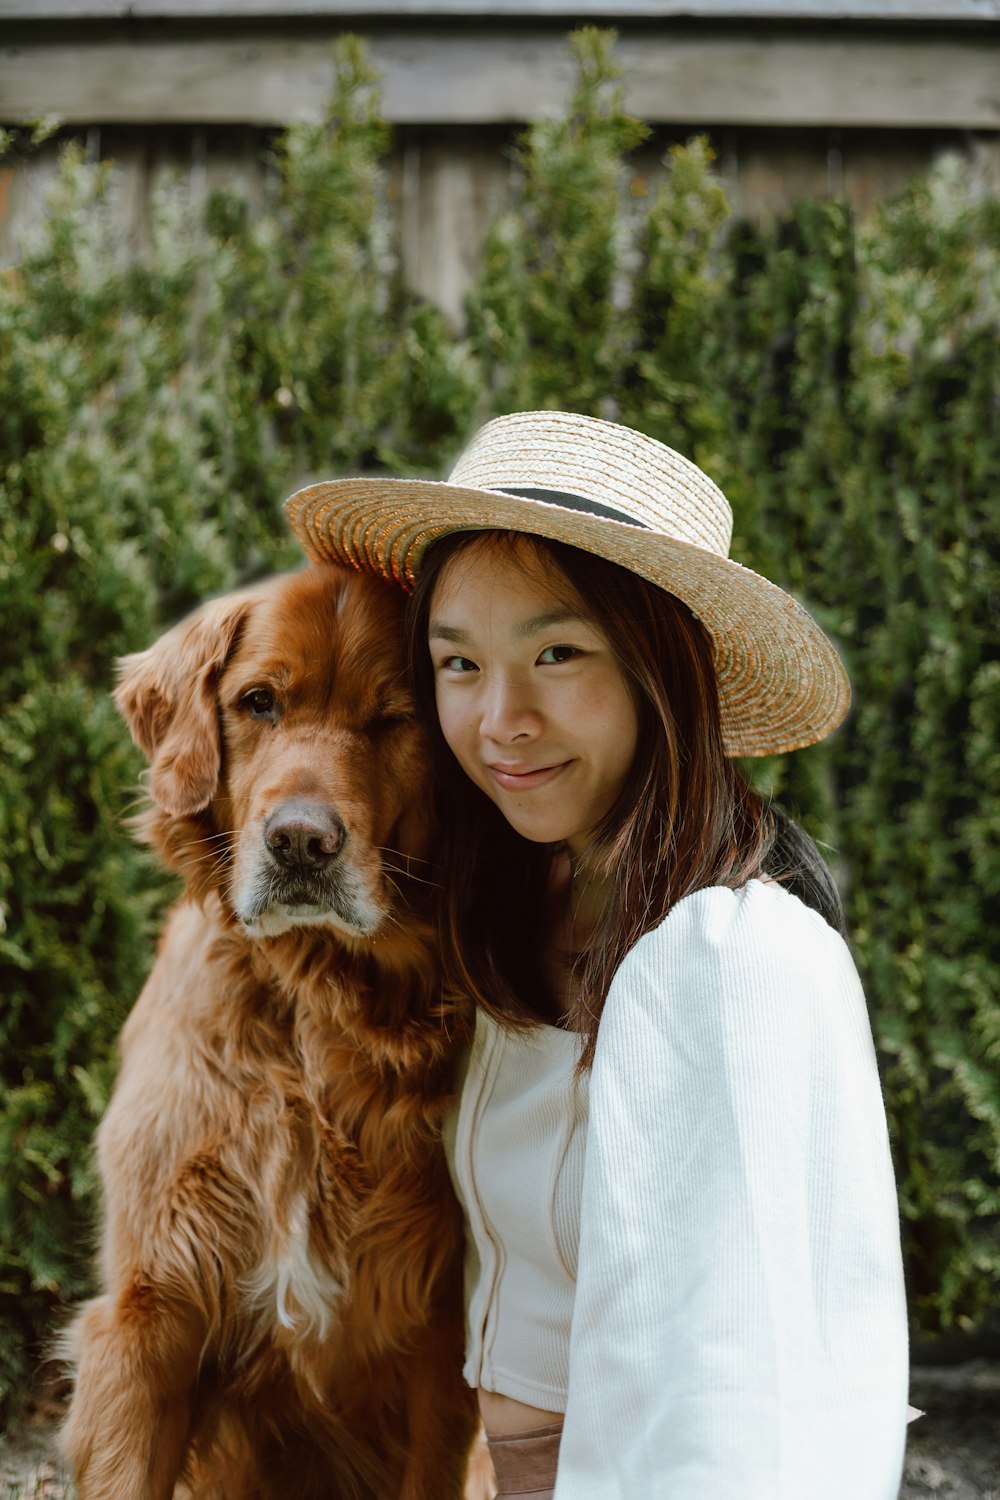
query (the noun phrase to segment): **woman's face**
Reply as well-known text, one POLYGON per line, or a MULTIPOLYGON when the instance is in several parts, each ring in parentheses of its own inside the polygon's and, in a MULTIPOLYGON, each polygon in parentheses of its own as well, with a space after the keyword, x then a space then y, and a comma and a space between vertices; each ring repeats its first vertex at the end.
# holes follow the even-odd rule
POLYGON ((603 632, 553 563, 525 540, 512 551, 476 542, 453 557, 444 567, 432 595, 428 636, 434 671, 437 709, 444 737, 465 773, 494 802, 514 829, 532 842, 566 842, 576 855, 582 854, 596 826, 618 799, 634 759, 639 725, 633 700, 603 632))

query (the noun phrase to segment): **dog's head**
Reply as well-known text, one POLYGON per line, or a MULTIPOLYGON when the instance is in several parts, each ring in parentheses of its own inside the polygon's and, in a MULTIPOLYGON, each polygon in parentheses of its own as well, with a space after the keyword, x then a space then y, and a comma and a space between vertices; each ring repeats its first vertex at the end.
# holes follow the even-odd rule
POLYGON ((403 659, 400 594, 374 578, 323 564, 208 603, 144 652, 123 658, 116 701, 150 766, 151 812, 145 820, 145 835, 198 892, 216 884, 250 935, 270 937, 299 926, 324 927, 350 938, 370 938, 393 909, 393 880, 424 853, 428 828, 427 745, 413 714, 403 659))

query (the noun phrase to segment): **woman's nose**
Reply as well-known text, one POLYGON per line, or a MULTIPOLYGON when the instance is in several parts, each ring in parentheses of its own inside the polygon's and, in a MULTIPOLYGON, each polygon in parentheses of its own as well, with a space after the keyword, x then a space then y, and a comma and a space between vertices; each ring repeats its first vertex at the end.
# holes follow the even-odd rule
POLYGON ((480 735, 497 743, 509 743, 516 739, 532 736, 538 732, 540 717, 528 684, 508 677, 492 676, 486 685, 480 724, 480 735))

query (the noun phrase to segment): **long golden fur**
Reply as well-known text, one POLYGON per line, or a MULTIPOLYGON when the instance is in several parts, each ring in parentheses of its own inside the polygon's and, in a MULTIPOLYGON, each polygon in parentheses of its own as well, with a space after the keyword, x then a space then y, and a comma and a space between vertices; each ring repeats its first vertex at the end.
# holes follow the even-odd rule
POLYGON ((271 581, 205 606, 145 652, 124 659, 117 701, 151 767, 143 836, 187 882, 162 938, 154 969, 122 1033, 120 1075, 97 1141, 104 1196, 101 1295, 82 1309, 67 1338, 77 1375, 63 1440, 83 1500, 280 1500, 449 1500, 460 1495, 477 1416, 461 1377, 461 1224, 442 1155, 440 1128, 468 1018, 442 993, 420 876, 427 835, 426 750, 404 680, 398 595, 376 580, 327 565, 271 581))

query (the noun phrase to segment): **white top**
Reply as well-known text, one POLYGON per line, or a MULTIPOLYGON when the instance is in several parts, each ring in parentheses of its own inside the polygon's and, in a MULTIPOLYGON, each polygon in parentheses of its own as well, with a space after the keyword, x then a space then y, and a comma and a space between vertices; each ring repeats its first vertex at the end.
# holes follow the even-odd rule
POLYGON ((555 1500, 895 1500, 901 1478, 906 1424, 907 1336, 896 1200, 884 1113, 864 998, 847 946, 821 918, 777 884, 753 882, 739 892, 715 887, 687 897, 626 955, 607 996, 589 1088, 572 1084, 579 1037, 547 1027, 512 1034, 480 1014, 448 1148, 469 1225, 467 1381, 565 1415, 555 1500))
POLYGON ((586 1153, 588 1076, 573 1078, 583 1039, 577 1034, 541 1024, 527 1031, 510 1031, 479 1011, 457 1118, 448 1142, 453 1175, 468 1222, 466 1269, 467 1317, 465 1379, 472 1386, 500 1392, 545 1410, 565 1412, 569 1375, 569 1334, 575 1299, 581 1198, 586 1153))

